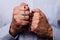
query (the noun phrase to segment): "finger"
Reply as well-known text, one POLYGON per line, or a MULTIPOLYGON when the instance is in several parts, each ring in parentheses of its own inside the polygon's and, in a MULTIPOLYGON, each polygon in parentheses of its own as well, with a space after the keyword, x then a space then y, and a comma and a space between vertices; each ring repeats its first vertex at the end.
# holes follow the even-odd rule
POLYGON ((29 14, 30 12, 29 11, 25 11, 25 14, 23 11, 19 11, 21 12, 14 14, 14 17, 15 19, 18 18, 22 20, 29 20, 29 14))
POLYGON ((41 13, 34 13, 34 17, 33 20, 39 20, 40 16, 39 14, 41 13))
POLYGON ((29 16, 18 15, 14 15, 14 19, 20 18, 18 19, 23 20, 27 20, 25 21, 29 20, 29 16))
POLYGON ((23 5, 22 3, 19 7, 20 10, 29 10, 28 4, 23 3, 23 5))
POLYGON ((28 5, 24 3, 20 4, 22 5, 15 7, 13 10, 14 15, 15 14, 20 11, 29 10, 30 12, 28 5))
POLYGON ((24 10, 30 10, 28 6, 26 6, 25 5, 24 10))
POLYGON ((23 11, 28 10, 29 10, 29 7, 27 6, 19 6, 19 10, 25 10, 23 11))
POLYGON ((19 11, 18 6, 14 8, 13 11, 13 15, 15 15, 19 13, 19 11))
POLYGON ((28 10, 25 11, 19 10, 17 7, 13 12, 14 15, 20 14, 24 14, 24 13, 28 15, 29 15, 30 11, 28 10))
POLYGON ((37 26, 36 24, 35 26, 33 26, 31 27, 31 31, 32 31, 36 30, 37 26))
POLYGON ((46 17, 44 13, 39 9, 36 9, 33 11, 39 13, 41 20, 42 18, 46 19, 46 17))
POLYGON ((23 20, 29 21, 29 16, 24 16, 25 19, 23 20))
POLYGON ((24 25, 28 24, 30 22, 28 21, 20 20, 17 18, 16 20, 17 24, 24 25))
POLYGON ((30 11, 19 11, 18 15, 19 13, 20 15, 23 14, 24 16, 27 15, 29 15, 30 11), (26 15, 24 15, 24 14, 25 14, 26 15))
POLYGON ((34 12, 40 12, 40 9, 36 8, 37 9, 31 10, 34 12))
POLYGON ((19 15, 14 15, 14 19, 18 19, 17 18, 21 20, 26 18, 23 17, 25 16, 19 15))
POLYGON ((45 15, 41 10, 37 8, 37 9, 32 10, 32 12, 35 12, 40 13, 40 16, 45 16, 45 15))
POLYGON ((21 25, 26 25, 30 22, 28 21, 24 21, 24 19, 21 23, 21 25))
POLYGON ((29 5, 25 3, 21 3, 20 7, 21 6, 27 6, 29 5))
POLYGON ((30 11, 25 11, 25 14, 29 15, 30 13, 30 11))
POLYGON ((35 9, 31 11, 33 12, 31 13, 34 13, 36 17, 37 19, 39 15, 40 18, 44 18, 42 16, 45 14, 39 9, 35 9))

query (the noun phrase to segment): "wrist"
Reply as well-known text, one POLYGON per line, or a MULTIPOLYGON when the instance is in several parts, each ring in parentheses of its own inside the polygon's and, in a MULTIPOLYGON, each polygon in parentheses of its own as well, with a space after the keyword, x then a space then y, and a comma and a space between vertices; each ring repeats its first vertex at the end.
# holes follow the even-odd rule
POLYGON ((12 35, 14 37, 19 33, 17 31, 11 28, 10 28, 9 32, 11 36, 12 35))
POLYGON ((50 36, 48 37, 53 37, 53 30, 51 26, 52 25, 49 25, 48 32, 47 36, 48 35, 50 36))

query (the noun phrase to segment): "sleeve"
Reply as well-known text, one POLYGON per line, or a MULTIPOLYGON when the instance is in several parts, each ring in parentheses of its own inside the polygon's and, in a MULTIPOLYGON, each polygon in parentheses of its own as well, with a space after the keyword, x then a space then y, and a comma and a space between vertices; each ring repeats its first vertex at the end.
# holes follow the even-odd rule
POLYGON ((12 37, 9 33, 9 31, 10 23, 0 28, 0 39, 3 40, 14 40, 18 37, 16 36, 17 37, 12 37))
POLYGON ((55 20, 57 21, 54 22, 55 24, 52 25, 53 31, 53 39, 56 40, 60 40, 60 1, 59 3, 60 0, 56 1, 58 2, 56 6, 58 6, 56 8, 58 9, 56 9, 57 11, 56 15, 57 13, 55 20), (57 23, 55 23, 55 22, 56 22, 57 23))
POLYGON ((60 29, 54 26, 52 26, 53 30, 53 39, 56 40, 60 40, 60 29))

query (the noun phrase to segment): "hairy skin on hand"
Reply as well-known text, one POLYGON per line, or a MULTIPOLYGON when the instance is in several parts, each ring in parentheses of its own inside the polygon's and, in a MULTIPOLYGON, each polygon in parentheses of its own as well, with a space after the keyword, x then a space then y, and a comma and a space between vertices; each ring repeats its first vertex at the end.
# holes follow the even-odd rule
POLYGON ((29 15, 30 11, 28 5, 26 3, 22 3, 22 4, 18 6, 13 9, 13 16, 12 21, 10 26, 9 33, 14 37, 19 34, 22 33, 28 32, 27 31, 29 26, 29 15), (25 16, 25 14, 26 14, 26 15, 25 16))
POLYGON ((17 25, 15 20, 12 20, 12 22, 10 26, 9 33, 14 37, 19 34, 29 32, 26 30, 29 30, 29 24, 28 24, 24 26, 17 25))
MULTIPOLYGON (((39 36, 41 37, 45 37, 52 38, 53 37, 53 32, 51 31, 53 31, 49 23, 48 22, 46 17, 44 13, 39 9, 34 9, 31 14, 31 19, 30 17, 31 24, 30 22, 31 27, 30 25, 31 29, 31 31, 35 33, 39 36)), ((54 39, 50 39, 52 40, 54 39)))
POLYGON ((40 9, 34 9, 31 13, 29 12, 30 11, 28 5, 24 3, 22 4, 21 4, 21 6, 17 7, 13 10, 13 18, 12 18, 12 22, 11 22, 10 29, 9 29, 9 33, 14 37, 17 35, 21 33, 28 33, 28 32, 34 32, 37 36, 45 38, 45 37, 48 38, 48 40, 53 40, 53 32, 52 31, 53 31, 50 25, 48 22, 46 16, 45 15, 40 9), (28 15, 29 17, 26 17, 26 19, 30 19, 28 20, 29 21, 29 23, 26 22, 26 23, 24 21, 27 21, 25 20, 23 21, 23 23, 22 23, 22 20, 19 19, 23 16, 20 16, 21 15, 21 13, 24 13, 24 11, 28 14, 30 14, 28 15), (24 6, 26 6, 25 10, 24 10, 24 6), (25 24, 27 24, 26 26, 25 24), (21 26, 22 24, 23 26, 21 26), (19 17, 21 17, 19 18, 19 17), (27 5, 27 6, 26 5, 27 5))

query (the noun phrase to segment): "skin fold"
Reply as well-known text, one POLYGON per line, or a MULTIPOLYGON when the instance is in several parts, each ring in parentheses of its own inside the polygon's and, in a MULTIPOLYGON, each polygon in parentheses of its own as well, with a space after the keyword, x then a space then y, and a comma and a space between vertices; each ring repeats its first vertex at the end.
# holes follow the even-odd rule
POLYGON ((33 32, 40 37, 47 37, 52 40, 53 36, 53 32, 51 31, 53 31, 50 25, 47 20, 46 16, 45 15, 40 9, 36 9, 32 10, 32 11, 31 13, 28 5, 29 4, 23 3, 22 4, 14 8, 13 12, 13 16, 12 21, 10 27, 9 32, 14 38, 17 34, 24 33, 33 32))
POLYGON ((34 9, 31 14, 31 23, 30 28, 31 26, 31 31, 32 31, 38 35, 42 37, 47 37, 52 38, 53 36, 52 28, 51 27, 47 20, 47 19, 44 13, 39 9, 34 9), (33 16, 32 14, 33 12, 33 16))

